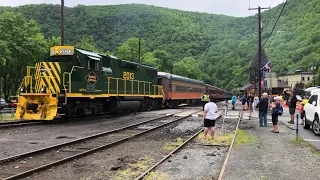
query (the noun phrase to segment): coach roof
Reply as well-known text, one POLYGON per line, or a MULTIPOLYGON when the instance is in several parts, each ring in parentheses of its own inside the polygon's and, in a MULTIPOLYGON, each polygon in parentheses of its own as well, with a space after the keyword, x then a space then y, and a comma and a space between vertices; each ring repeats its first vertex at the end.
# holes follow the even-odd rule
POLYGON ((177 75, 172 74, 164 72, 158 72, 158 77, 164 78, 166 79, 178 81, 188 83, 196 84, 205 86, 205 83, 201 81, 188 78, 177 75))

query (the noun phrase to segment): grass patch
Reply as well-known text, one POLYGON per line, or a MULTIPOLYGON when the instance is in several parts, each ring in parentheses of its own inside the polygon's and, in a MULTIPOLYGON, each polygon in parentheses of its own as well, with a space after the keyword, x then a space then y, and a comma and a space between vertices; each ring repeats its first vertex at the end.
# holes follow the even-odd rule
POLYGON ((154 160, 151 158, 147 157, 143 159, 143 160, 135 162, 136 163, 130 164, 129 165, 128 169, 122 170, 117 171, 117 172, 112 179, 119 180, 129 179, 133 179, 138 176, 150 166, 154 160))
POLYGON ((250 134, 248 131, 244 130, 237 130, 237 134, 235 140, 235 145, 237 146, 241 146, 239 145, 244 144, 255 143, 258 139, 258 138, 250 134))
POLYGON ((184 142, 185 141, 181 138, 177 138, 175 142, 172 142, 165 145, 164 149, 166 150, 170 150, 171 151, 175 149, 179 146, 183 144, 184 142))
POLYGON ((204 135, 204 134, 202 131, 197 137, 197 139, 201 141, 202 143, 214 145, 221 146, 229 146, 231 143, 233 137, 233 133, 230 133, 219 135, 216 134, 214 139, 208 138, 209 136, 208 134, 207 139, 203 139, 204 135))
POLYGON ((154 171, 156 172, 152 172, 148 174, 145 178, 142 179, 146 180, 165 180, 169 179, 168 176, 168 174, 166 173, 160 172, 154 171))
POLYGON ((290 142, 291 143, 294 145, 301 147, 306 147, 310 149, 310 151, 314 153, 315 155, 320 156, 320 151, 315 148, 309 144, 309 143, 299 136, 298 135, 298 140, 296 140, 296 138, 291 139, 290 142))

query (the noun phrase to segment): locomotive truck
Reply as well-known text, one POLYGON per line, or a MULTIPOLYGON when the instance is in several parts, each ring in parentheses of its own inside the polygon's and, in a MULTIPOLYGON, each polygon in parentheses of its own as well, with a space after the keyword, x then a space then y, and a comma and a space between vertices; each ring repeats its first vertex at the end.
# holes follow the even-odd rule
POLYGON ((61 117, 68 117, 101 114, 110 112, 125 111, 131 111, 157 109, 165 106, 174 107, 181 103, 194 104, 199 103, 201 96, 205 93, 209 93, 209 89, 213 89, 218 101, 219 100, 231 99, 231 94, 224 90, 208 85, 201 81, 191 79, 180 76, 162 72, 158 72, 156 68, 146 65, 119 59, 113 56, 105 55, 78 48, 71 46, 56 46, 50 48, 50 52, 46 54, 43 62, 36 63, 34 67, 27 66, 26 74, 19 88, 19 101, 17 105, 16 116, 17 119, 35 120, 51 120, 61 117))

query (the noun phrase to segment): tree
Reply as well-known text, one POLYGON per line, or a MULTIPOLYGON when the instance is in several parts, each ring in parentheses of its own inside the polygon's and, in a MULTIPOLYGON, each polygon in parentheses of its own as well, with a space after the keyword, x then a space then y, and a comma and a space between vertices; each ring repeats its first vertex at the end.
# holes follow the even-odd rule
POLYGON ((172 60, 167 52, 163 50, 156 50, 157 51, 153 52, 153 55, 155 59, 156 57, 157 63, 159 66, 159 71, 163 71, 171 73, 173 68, 173 65, 172 60))
POLYGON ((159 69, 158 59, 154 57, 153 53, 149 52, 147 52, 144 56, 143 60, 142 61, 143 64, 147 64, 148 65, 156 68, 159 69))
POLYGON ((100 52, 100 50, 97 46, 93 38, 93 36, 88 36, 86 35, 82 37, 80 41, 80 42, 77 43, 76 46, 77 47, 87 50, 95 52, 100 52))
MULTIPOLYGON (((139 39, 137 38, 129 38, 123 43, 121 45, 118 49, 117 52, 117 56, 121 59, 128 60, 134 62, 138 62, 138 53, 139 39)), ((140 45, 141 48, 140 49, 141 55, 140 53, 141 61, 144 59, 147 52, 146 48, 146 44, 144 40, 141 40, 140 45)))
POLYGON ((196 60, 191 57, 187 57, 182 59, 173 65, 173 72, 178 75, 191 78, 194 79, 200 79, 201 75, 201 72, 199 66, 196 61, 196 60))
POLYGON ((3 88, 5 99, 9 97, 10 93, 16 93, 21 82, 25 74, 25 67, 28 65, 34 65, 35 62, 41 61, 42 57, 48 50, 48 45, 44 37, 40 32, 40 29, 37 23, 33 20, 27 21, 20 13, 6 12, 0 15, 0 76, 3 81, 3 88))
POLYGON ((237 88, 233 88, 231 91, 232 95, 239 95, 240 93, 240 92, 237 88))
POLYGON ((303 92, 304 87, 304 83, 296 83, 293 90, 294 90, 295 94, 300 95, 302 95, 304 91, 303 92))
POLYGON ((61 43, 61 37, 57 37, 53 36, 52 37, 48 39, 48 44, 49 48, 50 48, 54 46, 59 46, 61 43))

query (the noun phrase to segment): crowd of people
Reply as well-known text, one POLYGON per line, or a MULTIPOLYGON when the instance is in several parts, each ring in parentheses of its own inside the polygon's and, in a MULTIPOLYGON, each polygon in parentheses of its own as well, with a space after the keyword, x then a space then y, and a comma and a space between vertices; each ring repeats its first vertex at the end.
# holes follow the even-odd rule
POLYGON ((244 110, 249 110, 250 112, 250 117, 255 107, 258 110, 259 114, 259 123, 261 127, 263 126, 267 126, 267 116, 269 112, 271 112, 273 127, 274 125, 274 130, 271 132, 278 133, 279 133, 278 126, 278 116, 283 114, 283 109, 282 105, 287 105, 289 109, 290 119, 288 122, 290 124, 294 124, 294 117, 297 107, 298 102, 300 102, 299 110, 301 121, 300 125, 303 125, 305 116, 304 106, 307 101, 308 101, 306 96, 304 100, 298 99, 293 90, 290 90, 279 96, 272 96, 265 93, 262 94, 260 100, 259 97, 255 95, 243 96, 240 99, 238 96, 238 99, 241 103, 244 110))
MULTIPOLYGON (((293 90, 290 90, 283 95, 275 96, 276 97, 266 94, 268 93, 263 93, 260 98, 256 95, 250 94, 247 96, 237 97, 233 94, 231 101, 232 105, 232 109, 235 109, 235 105, 237 100, 241 102, 243 110, 249 110, 250 113, 249 118, 250 119, 252 111, 253 112, 255 108, 259 113, 259 125, 262 127, 268 127, 267 117, 268 113, 271 113, 273 128, 272 133, 279 133, 278 124, 278 116, 281 116, 283 113, 283 109, 282 105, 286 104, 288 106, 290 115, 290 121, 287 122, 290 124, 294 124, 294 115, 296 111, 296 105, 300 100, 300 105, 299 109, 301 121, 300 126, 304 124, 305 111, 304 110, 304 105, 308 100, 302 100, 298 99, 293 90)), ((213 139, 215 132, 215 123, 216 117, 215 113, 216 113, 218 109, 215 103, 213 96, 204 95, 201 99, 202 100, 203 110, 204 132, 204 138, 206 138, 210 129, 211 132, 211 136, 213 139)))

